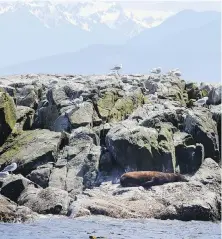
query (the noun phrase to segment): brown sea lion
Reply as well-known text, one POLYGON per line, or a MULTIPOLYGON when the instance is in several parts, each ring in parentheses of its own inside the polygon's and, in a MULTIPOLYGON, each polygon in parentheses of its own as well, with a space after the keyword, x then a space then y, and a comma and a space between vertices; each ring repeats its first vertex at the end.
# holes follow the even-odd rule
POLYGON ((149 187, 157 185, 161 185, 166 183, 175 182, 188 182, 188 181, 183 175, 175 173, 167 173, 155 171, 137 171, 133 172, 130 172, 126 173, 121 176, 120 181, 121 186, 126 187, 136 187, 138 186, 149 187))

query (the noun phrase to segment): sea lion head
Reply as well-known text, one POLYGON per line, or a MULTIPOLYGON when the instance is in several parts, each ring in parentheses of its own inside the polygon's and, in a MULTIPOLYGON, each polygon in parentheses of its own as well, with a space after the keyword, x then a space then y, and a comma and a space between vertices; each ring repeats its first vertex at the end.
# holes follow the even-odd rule
POLYGON ((180 174, 176 174, 176 181, 179 182, 188 182, 189 181, 185 176, 180 174))

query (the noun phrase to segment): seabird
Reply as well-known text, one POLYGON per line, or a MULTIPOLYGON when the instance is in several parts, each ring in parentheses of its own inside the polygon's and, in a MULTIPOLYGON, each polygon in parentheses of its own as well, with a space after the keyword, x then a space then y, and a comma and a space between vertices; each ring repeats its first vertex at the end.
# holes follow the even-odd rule
POLYGON ((183 74, 179 71, 174 71, 173 74, 174 75, 178 77, 179 77, 183 74))
POLYGON ((152 101, 156 101, 158 99, 158 95, 156 91, 154 94, 150 94, 149 97, 150 100, 152 101))
POLYGON ((112 71, 116 71, 119 75, 119 70, 122 69, 122 64, 118 65, 115 66, 115 67, 110 70, 112 71))
POLYGON ((208 97, 204 97, 198 100, 193 104, 197 105, 202 106, 206 105, 206 103, 208 99, 208 97))
POLYGON ((75 104, 78 108, 79 106, 83 101, 83 97, 81 95, 79 98, 75 98, 73 101, 74 105, 75 104))
POLYGON ((9 165, 4 168, 1 172, 12 172, 17 169, 17 163, 13 163, 9 165))
POLYGON ((171 70, 167 73, 170 75, 174 75, 175 71, 176 72, 180 72, 180 75, 181 73, 179 70, 179 68, 176 68, 171 70))
POLYGON ((157 68, 150 69, 152 70, 149 72, 156 74, 162 73, 161 72, 161 67, 157 67, 157 68))
POLYGON ((0 172, 0 178, 5 178, 9 175, 8 171, 4 172, 0 172))

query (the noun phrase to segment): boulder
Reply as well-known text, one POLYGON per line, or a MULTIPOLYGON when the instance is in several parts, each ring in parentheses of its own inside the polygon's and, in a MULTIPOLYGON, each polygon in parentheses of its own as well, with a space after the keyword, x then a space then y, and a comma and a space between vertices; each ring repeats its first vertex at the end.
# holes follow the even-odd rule
POLYGON ((38 96, 38 89, 36 89, 34 85, 24 85, 24 86, 20 88, 21 87, 16 87, 16 99, 17 105, 26 106, 32 108, 37 108, 39 94, 38 96))
POLYGON ((198 181, 205 185, 211 191, 215 192, 219 195, 221 195, 221 179, 222 171, 220 167, 214 160, 210 158, 206 158, 203 162, 201 166, 198 170, 191 178, 192 181, 198 181))
POLYGON ((216 105, 221 104, 222 90, 222 86, 216 86, 218 87, 214 87, 209 93, 208 103, 214 105, 216 105))
POLYGON ((197 107, 194 111, 189 110, 183 115, 184 119, 184 131, 189 134, 191 134, 196 143, 201 143, 204 147, 205 157, 210 157, 214 159, 214 160, 218 162, 220 158, 219 149, 219 141, 218 137, 217 126, 215 122, 212 118, 212 114, 210 113, 208 109, 201 108, 197 107))
POLYGON ((195 143, 195 141, 191 135, 184 132, 176 132, 174 135, 174 142, 176 157, 176 161, 178 172, 182 173, 183 174, 190 174, 196 172, 200 166, 204 158, 204 148, 202 144, 195 143))
POLYGON ((2 195, 0 195, 0 222, 3 223, 12 223, 24 222, 28 221, 29 222, 34 220, 37 219, 37 214, 32 211, 32 210, 28 208, 23 206, 19 206, 2 195))
POLYGON ((93 107, 92 103, 88 102, 82 102, 84 103, 80 104, 78 109, 74 110, 69 113, 68 114, 69 120, 71 124, 72 128, 77 128, 81 126, 85 126, 90 125, 88 126, 92 125, 93 119, 93 107))
POLYGON ((14 137, 10 137, 0 149, 0 163, 3 167, 10 163, 15 162, 18 164, 17 172, 20 172, 25 175, 29 174, 33 170, 39 166, 44 164, 48 162, 54 162, 56 153, 59 149, 62 140, 61 133, 58 133, 47 130, 33 130, 29 131, 25 131, 21 133, 14 137))
POLYGON ((30 187, 23 191, 23 192, 18 199, 18 204, 21 205, 25 206, 31 209, 35 212, 42 214, 55 214, 66 215, 70 201, 70 199, 67 192, 58 188, 48 187, 44 189, 38 189, 30 187))
POLYGON ((139 171, 154 170, 159 171, 174 172, 175 168, 175 152, 173 144, 173 134, 171 128, 164 124, 160 125, 158 130, 153 128, 148 128, 136 125, 134 121, 127 120, 118 124, 111 129, 108 133, 106 137, 106 144, 107 148, 116 162, 126 171, 139 171))
POLYGON ((43 188, 49 187, 48 186, 49 182, 49 178, 53 167, 53 164, 49 163, 41 166, 38 166, 37 169, 33 170, 27 177, 29 179, 33 182, 37 184, 43 188))
POLYGON ((16 202, 21 194, 28 186, 32 186, 34 188, 39 187, 32 182, 21 175, 10 175, 4 180, 2 185, 1 188, 1 194, 13 201, 16 202))
POLYGON ((140 89, 137 87, 138 88, 134 89, 130 92, 125 92, 119 89, 114 88, 106 89, 107 90, 101 92, 101 96, 99 98, 96 103, 96 106, 98 110, 98 114, 101 118, 105 118, 106 119, 110 122, 117 122, 126 119, 133 111, 135 109, 140 105, 143 103, 143 95, 140 89))
MULTIPOLYGON (((221 149, 221 122, 222 106, 221 104, 219 105, 212 105, 210 109, 210 112, 211 110, 213 120, 217 123, 217 127, 219 138, 219 149, 221 149)), ((221 155, 221 152, 220 153, 221 155)))
POLYGON ((70 136, 69 141, 69 145, 67 145, 62 149, 58 155, 58 160, 55 166, 52 170, 49 180, 49 185, 58 188, 62 189, 67 191, 71 197, 75 198, 77 194, 81 193, 84 188, 89 188, 94 187, 99 167, 99 162, 101 151, 100 146, 97 146, 93 143, 98 143, 98 138, 92 130, 82 127, 74 130, 70 136))
POLYGON ((47 129, 53 130, 53 128, 55 121, 59 116, 59 112, 56 106, 57 105, 50 105, 48 106, 43 106, 37 109, 36 114, 35 112, 34 122, 33 124, 34 128, 38 128, 47 129))
POLYGON ((9 94, 5 92, 0 90, 0 146, 4 143, 12 131, 16 123, 16 112, 15 105, 13 100, 9 95, 9 94))
POLYGON ((17 106, 16 109, 16 127, 17 131, 22 130, 30 130, 32 126, 33 122, 34 115, 35 111, 31 108, 24 106, 17 106))
POLYGON ((144 81, 144 85, 146 90, 148 94, 154 94, 156 91, 159 98, 169 99, 170 100, 179 102, 181 105, 185 105, 184 91, 185 89, 185 82, 177 77, 176 76, 164 75, 159 74, 161 75, 152 74, 154 75, 150 75, 148 79, 144 81))
POLYGON ((190 182, 186 183, 173 183, 165 184, 160 187, 156 186, 151 189, 150 196, 161 202, 165 205, 165 209, 160 214, 155 216, 155 218, 162 219, 174 219, 186 221, 195 220, 207 221, 212 220, 210 221, 220 220, 220 216, 218 208, 218 199, 216 193, 209 191, 203 184, 196 182, 190 182))

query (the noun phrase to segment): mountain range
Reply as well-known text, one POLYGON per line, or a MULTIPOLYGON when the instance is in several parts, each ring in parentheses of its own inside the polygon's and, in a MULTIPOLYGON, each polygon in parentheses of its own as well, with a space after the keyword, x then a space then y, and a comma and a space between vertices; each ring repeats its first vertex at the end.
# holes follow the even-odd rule
MULTIPOLYGON (((199 81, 208 81, 213 82, 220 81, 221 71, 221 13, 212 11, 200 12, 189 10, 185 10, 167 17, 160 19, 149 18, 149 16, 141 18, 139 22, 134 19, 139 19, 132 14, 127 16, 127 12, 118 5, 109 3, 110 4, 105 10, 105 6, 99 10, 93 10, 94 3, 86 3, 82 4, 68 5, 61 4, 55 5, 50 5, 63 12, 59 18, 57 12, 49 10, 55 14, 53 19, 48 13, 48 18, 40 17, 43 13, 36 10, 34 16, 31 11, 27 11, 27 5, 21 5, 14 10, 8 10, 0 15, 0 28, 3 33, 0 41, 5 43, 0 46, 1 54, 0 63, 2 67, 0 69, 0 74, 43 73, 91 74, 100 74, 109 73, 109 69, 116 64, 123 63, 122 73, 149 73, 150 68, 160 66, 166 71, 172 68, 180 68, 185 79, 199 81), (88 24, 87 30, 76 20, 65 21, 64 15, 68 8, 70 12, 70 16, 74 16, 82 20, 83 14, 88 24), (119 14, 115 21, 106 21, 101 23, 102 15, 121 10, 123 15, 119 14), (91 10, 90 16, 86 10, 89 5, 91 10), (98 23, 94 22, 97 16, 98 23)), ((4 11, 0 7, 0 13, 4 11)))
POLYGON ((1 29, 0 48, 1 55, 0 62, 0 66, 4 66, 55 54, 75 51, 93 44, 123 44, 129 39, 135 36, 146 29, 160 24, 165 18, 174 13, 155 14, 155 12, 146 12, 145 15, 140 12, 132 12, 125 9, 118 3, 93 1, 85 2, 66 3, 45 1, 33 1, 13 2, 0 2, 0 31, 1 29))

